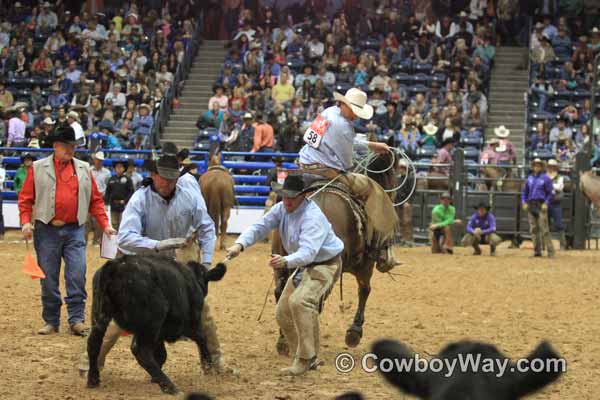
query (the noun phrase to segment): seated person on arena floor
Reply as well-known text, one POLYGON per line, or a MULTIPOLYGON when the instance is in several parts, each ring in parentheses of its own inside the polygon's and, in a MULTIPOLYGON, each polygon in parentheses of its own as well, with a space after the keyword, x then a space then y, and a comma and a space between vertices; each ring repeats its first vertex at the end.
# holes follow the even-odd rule
POLYGON ((444 252, 449 254, 453 254, 453 241, 451 227, 453 225, 462 223, 460 219, 455 219, 455 207, 450 204, 451 200, 451 196, 448 192, 444 192, 440 197, 440 203, 433 208, 432 213, 432 221, 430 227, 430 238, 432 245, 431 249, 433 253, 440 253, 444 252), (444 240, 442 245, 440 245, 440 240, 443 235, 444 240))
POLYGON ((502 240, 496 233, 496 218, 489 210, 489 206, 482 202, 475 207, 476 211, 471 217, 467 225, 466 230, 467 232, 463 238, 462 243, 464 247, 471 246, 474 248, 474 255, 481 255, 480 244, 490 244, 490 255, 496 255, 496 247, 502 240))

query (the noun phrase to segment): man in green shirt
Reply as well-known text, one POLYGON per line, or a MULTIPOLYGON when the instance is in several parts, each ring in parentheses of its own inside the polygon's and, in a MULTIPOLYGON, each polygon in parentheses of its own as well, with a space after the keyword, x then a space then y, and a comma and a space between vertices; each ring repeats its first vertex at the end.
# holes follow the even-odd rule
POLYGON ((429 228, 430 232, 430 240, 432 244, 432 253, 440 253, 444 252, 449 254, 453 254, 453 241, 451 229, 451 226, 455 224, 462 224, 461 220, 455 218, 455 207, 450 204, 451 200, 451 196, 448 192, 444 192, 440 197, 440 203, 432 209, 432 221, 429 228), (443 235, 444 239, 441 245, 440 240, 443 235))
POLYGON ((21 161, 22 165, 17 169, 13 182, 13 188, 18 194, 21 190, 28 172, 32 165, 35 160, 36 162, 36 157, 28 153, 26 153, 21 156, 21 161))

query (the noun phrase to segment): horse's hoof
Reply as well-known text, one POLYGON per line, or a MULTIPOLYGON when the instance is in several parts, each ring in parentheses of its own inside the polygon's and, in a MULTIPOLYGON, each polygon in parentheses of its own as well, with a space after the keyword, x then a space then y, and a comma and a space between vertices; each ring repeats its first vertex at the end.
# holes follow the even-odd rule
POLYGON ((282 356, 289 356, 289 347, 283 336, 280 336, 277 341, 276 345, 277 353, 282 356))
POLYGON ((352 327, 351 327, 347 330, 345 340, 346 345, 353 348, 354 347, 358 346, 361 340, 362 336, 362 328, 352 327))

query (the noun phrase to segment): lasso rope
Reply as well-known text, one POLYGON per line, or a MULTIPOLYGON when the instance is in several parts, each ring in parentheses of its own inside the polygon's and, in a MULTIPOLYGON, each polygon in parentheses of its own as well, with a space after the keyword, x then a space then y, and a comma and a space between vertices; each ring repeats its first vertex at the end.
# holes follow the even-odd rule
MULTIPOLYGON (((381 155, 370 150, 369 150, 365 156, 356 161, 356 168, 353 170, 366 176, 368 173, 377 174, 385 173, 395 166, 396 162, 396 157, 400 156, 400 159, 406 160, 408 167, 412 171, 412 175, 414 178, 411 190, 408 196, 403 200, 392 205, 395 207, 403 205, 413 194, 416 189, 416 170, 412 161, 401 148, 390 147, 388 150, 392 155, 392 159, 390 163, 386 168, 379 170, 373 170, 367 167, 381 155)), ((383 190, 387 193, 395 192, 403 187, 407 182, 410 173, 407 173, 401 183, 397 186, 391 189, 383 190)))

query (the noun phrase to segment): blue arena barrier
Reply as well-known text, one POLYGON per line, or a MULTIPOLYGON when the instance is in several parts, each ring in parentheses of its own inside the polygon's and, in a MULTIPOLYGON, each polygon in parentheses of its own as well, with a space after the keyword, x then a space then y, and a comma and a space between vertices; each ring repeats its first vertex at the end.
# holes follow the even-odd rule
POLYGON ((237 185, 234 187, 235 193, 259 193, 268 195, 272 189, 268 186, 259 186, 237 185))

